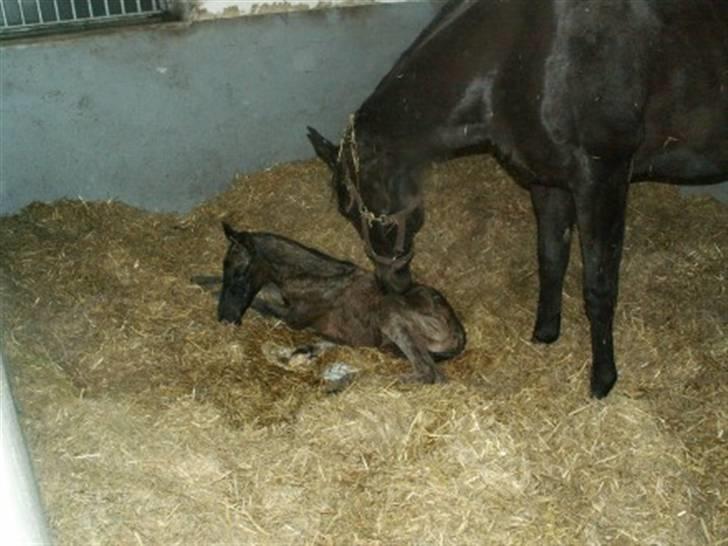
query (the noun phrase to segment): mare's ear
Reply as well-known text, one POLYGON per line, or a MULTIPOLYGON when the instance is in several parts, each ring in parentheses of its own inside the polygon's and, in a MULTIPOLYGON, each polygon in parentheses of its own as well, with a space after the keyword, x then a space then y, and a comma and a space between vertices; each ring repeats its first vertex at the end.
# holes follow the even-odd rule
POLYGON ((308 131, 307 136, 313 147, 316 154, 333 172, 336 168, 339 150, 339 147, 335 145, 324 137, 313 128, 309 126, 307 129, 308 131))

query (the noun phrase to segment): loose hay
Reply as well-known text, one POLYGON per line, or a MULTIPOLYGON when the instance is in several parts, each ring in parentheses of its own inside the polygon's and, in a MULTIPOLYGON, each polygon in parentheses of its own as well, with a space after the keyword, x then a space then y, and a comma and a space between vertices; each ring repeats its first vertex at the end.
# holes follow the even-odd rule
POLYGON ((428 221, 418 239, 415 276, 443 290, 462 318, 470 337, 466 353, 445 365, 451 382, 443 386, 403 386, 395 380, 408 364, 373 351, 338 348, 325 352, 317 369, 345 361, 360 370, 354 383, 337 396, 324 393, 315 370, 285 370, 271 362, 263 348, 313 342, 314 337, 250 313, 241 328, 217 323, 212 297, 187 281, 193 275, 219 272, 225 245, 219 224, 223 217, 238 227, 279 232, 337 256, 366 264, 359 240, 334 210, 324 168, 310 162, 288 164, 236 180, 229 191, 183 216, 146 213, 117 203, 60 202, 52 205, 33 204, 17 215, 0 219, 0 294, 2 298, 4 342, 44 498, 58 544, 537 544, 721 544, 728 538, 726 419, 728 328, 728 208, 708 199, 682 199, 674 187, 639 184, 631 193, 619 309, 615 329, 620 381, 606 402, 588 400, 588 326, 582 312, 579 259, 576 247, 565 287, 564 332, 559 343, 545 348, 529 343, 537 285, 533 221, 527 196, 487 157, 458 160, 435 168, 427 183, 428 221))

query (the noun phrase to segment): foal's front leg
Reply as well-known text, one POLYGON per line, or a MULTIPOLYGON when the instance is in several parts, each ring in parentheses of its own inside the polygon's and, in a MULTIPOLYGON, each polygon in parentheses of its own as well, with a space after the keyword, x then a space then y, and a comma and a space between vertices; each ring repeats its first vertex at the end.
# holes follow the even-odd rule
POLYGON ((257 294, 251 305, 256 311, 264 315, 274 317, 285 321, 289 319, 290 307, 286 301, 280 289, 274 283, 270 283, 263 286, 257 294))
POLYGON ((539 294, 536 321, 533 333, 533 341, 551 343, 557 340, 560 334, 563 282, 569 260, 572 230, 575 216, 574 202, 570 191, 559 188, 540 185, 533 185, 530 190, 532 202, 537 221, 539 289, 539 294))
POLYGON ((412 328, 411 324, 404 317, 397 313, 391 313, 384 321, 381 331, 384 338, 394 344, 408 359, 413 367, 413 373, 410 379, 419 382, 431 384, 445 382, 446 378, 435 362, 431 354, 423 342, 412 328))

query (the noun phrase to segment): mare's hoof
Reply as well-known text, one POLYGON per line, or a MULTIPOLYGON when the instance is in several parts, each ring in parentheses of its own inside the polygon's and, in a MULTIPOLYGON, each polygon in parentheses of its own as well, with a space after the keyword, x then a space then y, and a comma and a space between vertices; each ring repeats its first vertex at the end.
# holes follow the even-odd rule
POLYGON ((558 340, 559 336, 558 332, 554 334, 546 334, 533 332, 535 333, 532 336, 532 342, 536 343, 547 344, 551 344, 558 340))
POLYGON ((551 318, 550 320, 537 320, 534 329, 532 337, 532 341, 538 343, 550 344, 556 341, 560 335, 560 323, 561 325, 560 315, 555 318, 551 318))
POLYGON ((617 374, 616 371, 613 373, 598 375, 593 375, 591 382, 591 393, 594 398, 598 399, 602 399, 606 397, 612 389, 617 380, 617 374))
POLYGON ((532 337, 532 341, 535 343, 551 344, 558 340, 560 333, 559 328, 537 327, 534 331, 532 337))

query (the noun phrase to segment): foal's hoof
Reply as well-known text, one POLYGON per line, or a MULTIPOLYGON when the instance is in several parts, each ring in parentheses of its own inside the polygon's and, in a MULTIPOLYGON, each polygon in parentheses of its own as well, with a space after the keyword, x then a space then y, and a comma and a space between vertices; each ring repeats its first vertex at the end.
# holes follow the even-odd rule
POLYGON ((334 345, 328 342, 321 341, 298 347, 288 347, 270 342, 263 343, 262 350, 264 356, 271 364, 289 371, 307 371, 312 369, 316 361, 317 357, 334 345))
POLYGON ((606 397, 612 389, 616 382, 618 377, 616 371, 614 373, 598 374, 593 375, 591 382, 591 393, 594 398, 598 399, 602 399, 606 397))
POLYGON ((353 381, 358 374, 359 370, 344 362, 336 362, 325 369, 321 376, 322 384, 325 392, 331 394, 339 393, 348 387, 353 381))
POLYGON ((400 382, 408 384, 416 383, 423 384, 435 384, 447 382, 447 378, 443 372, 436 368, 432 368, 425 372, 421 372, 417 371, 405 374, 400 377, 400 382))

